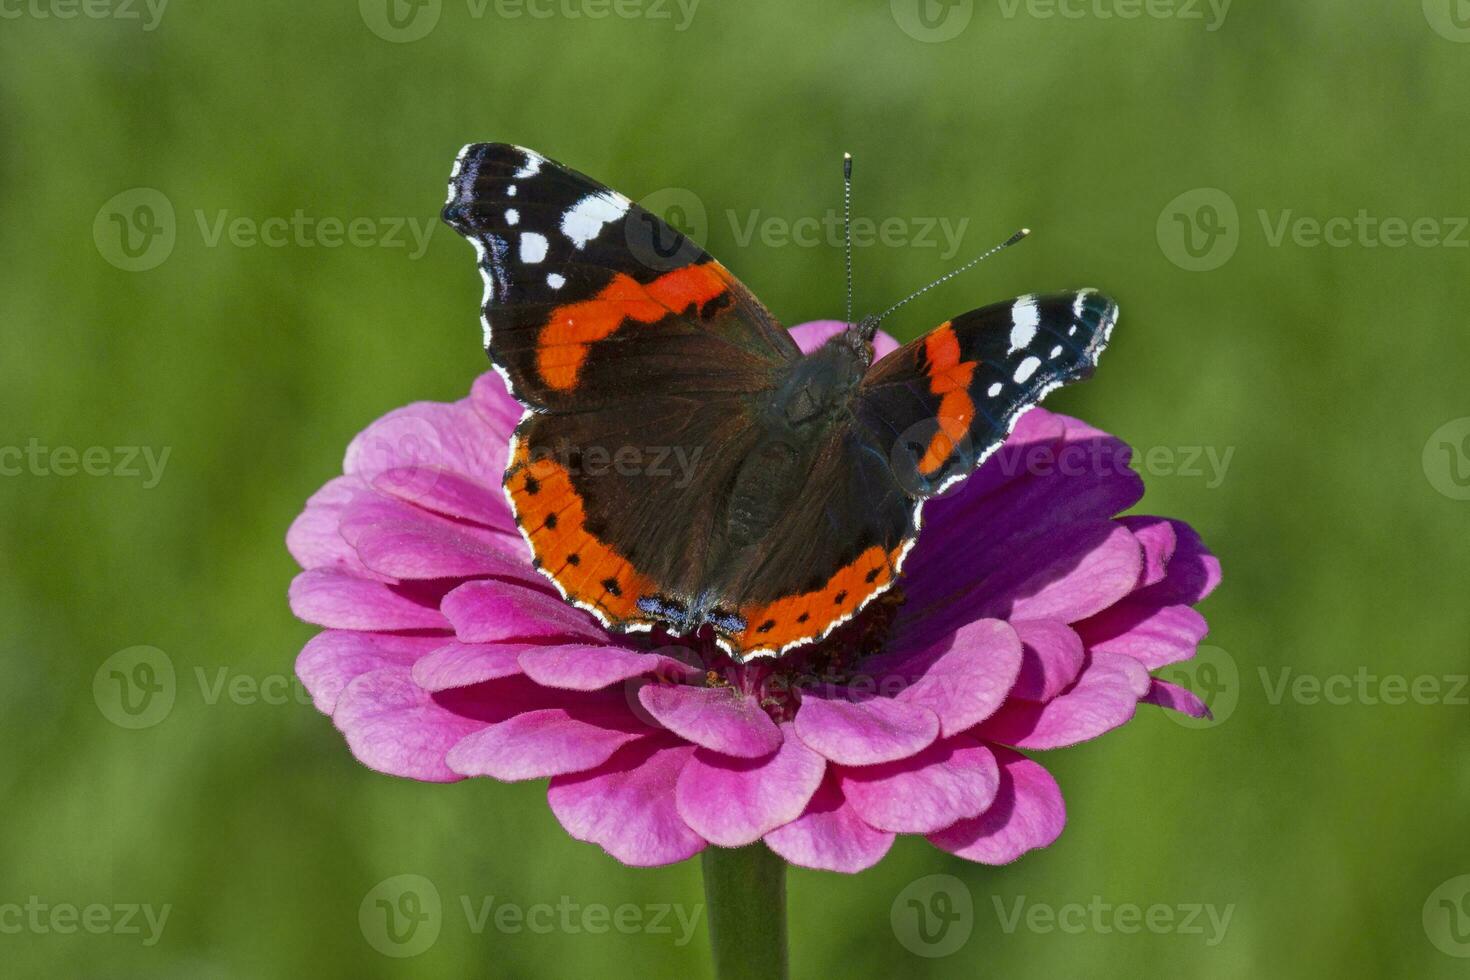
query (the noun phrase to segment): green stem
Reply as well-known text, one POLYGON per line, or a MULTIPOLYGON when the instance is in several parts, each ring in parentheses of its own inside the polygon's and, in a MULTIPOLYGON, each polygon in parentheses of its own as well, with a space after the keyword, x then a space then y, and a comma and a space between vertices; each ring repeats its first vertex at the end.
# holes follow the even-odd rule
POLYGON ((736 849, 708 847, 701 853, 707 916, 716 978, 720 980, 785 980, 788 976, 786 922, 785 862, 760 843, 736 849))

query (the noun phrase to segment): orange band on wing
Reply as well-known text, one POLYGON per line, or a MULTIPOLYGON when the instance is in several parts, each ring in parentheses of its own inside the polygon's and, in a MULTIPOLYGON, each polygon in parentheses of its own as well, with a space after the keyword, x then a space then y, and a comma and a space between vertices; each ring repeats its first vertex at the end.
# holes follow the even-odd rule
POLYGON ((573 485, 567 469, 549 457, 532 459, 525 444, 520 442, 505 481, 515 506, 517 522, 527 534, 540 568, 552 577, 573 601, 595 607, 611 620, 622 623, 646 620, 637 607, 638 599, 653 592, 651 580, 641 575, 622 555, 587 531, 584 502, 573 485))
POLYGON ((917 467, 921 474, 930 475, 938 471, 953 452, 957 443, 967 435, 975 414, 975 405, 968 391, 978 362, 961 362, 960 345, 950 322, 946 322, 925 338, 927 369, 931 393, 941 397, 938 413, 938 427, 917 467))
POLYGON ((903 548, 890 551, 876 545, 867 549, 853 562, 840 570, 820 589, 776 601, 766 605, 741 609, 739 614, 745 619, 746 629, 733 639, 740 650, 777 649, 806 638, 823 634, 831 624, 856 612, 868 599, 891 583, 903 548))
POLYGON ((664 274, 645 285, 620 272, 592 299, 560 306, 554 309, 538 338, 536 354, 538 372, 551 388, 562 391, 574 389, 591 345, 612 335, 627 319, 650 325, 671 313, 680 313, 692 305, 697 309, 723 293, 729 287, 722 268, 711 262, 682 267, 664 274))

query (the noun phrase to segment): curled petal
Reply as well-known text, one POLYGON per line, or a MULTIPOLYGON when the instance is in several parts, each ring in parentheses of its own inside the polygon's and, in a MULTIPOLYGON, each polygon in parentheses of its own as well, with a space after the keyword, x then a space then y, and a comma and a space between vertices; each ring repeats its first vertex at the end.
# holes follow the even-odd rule
POLYGON ((975 818, 961 821, 927 837, 937 847, 967 860, 994 865, 1010 863, 1028 851, 1048 846, 1058 838, 1066 822, 1065 804, 1055 780, 1041 765, 1019 754, 1003 748, 995 748, 995 754, 1000 767, 1000 780, 995 799, 987 811, 975 818))
POLYGON ((496 642, 510 640, 561 638, 603 641, 607 635, 591 616, 556 597, 521 584, 492 580, 476 580, 460 585, 443 598, 442 609, 461 641, 473 643, 496 642))
POLYGON ((682 738, 708 750, 742 758, 758 758, 771 755, 782 743, 782 731, 753 697, 729 687, 697 687, 688 685, 654 683, 643 686, 638 693, 640 703, 660 724, 682 738))
POLYGON ((854 811, 870 826, 882 830, 903 833, 928 833, 941 830, 963 819, 978 816, 990 806, 999 785, 999 772, 994 756, 988 748, 966 734, 934 744, 910 758, 887 764, 841 770, 839 779, 843 795, 854 811))
POLYGON ((997 710, 1016 681, 1022 664, 1022 643, 1015 630, 1008 623, 993 619, 982 619, 964 626, 927 655, 912 684, 897 694, 898 701, 927 708, 939 718, 942 736, 948 737, 978 724, 997 710))
POLYGON ((1023 643, 1023 659, 1019 676, 1011 694, 1017 698, 1034 701, 1050 700, 1075 681, 1085 662, 1084 643, 1075 630, 1055 620, 1032 620, 1012 624, 1023 643))
POLYGON ((1196 695, 1187 689, 1153 677, 1148 693, 1142 699, 1142 701, 1180 712, 1194 718, 1207 719, 1212 717, 1209 707, 1196 695))
POLYGON ((547 797, 554 815, 573 838, 599 845, 618 861, 635 866, 653 866, 679 862, 703 850, 707 842, 687 826, 676 810, 674 789, 680 772, 695 750, 670 738, 654 737, 637 741, 619 750, 606 763, 588 772, 552 778, 547 797))
POLYGON ((778 751, 762 759, 738 759, 699 748, 681 772, 676 789, 677 806, 687 825, 711 843, 726 847, 740 847, 754 842, 770 831, 799 817, 822 781, 826 761, 788 730, 778 751))
POLYGON ((828 759, 842 765, 871 765, 909 757, 932 743, 939 736, 940 724, 937 715, 924 706, 882 697, 857 698, 842 689, 805 690, 795 718, 795 731, 805 743, 828 759))
POLYGON ((421 629, 446 629, 450 624, 437 609, 386 583, 366 580, 340 571, 319 569, 302 572, 294 579, 289 590, 290 608, 298 618, 324 627, 353 630, 399 631, 421 629))
POLYGON ((1049 749, 1067 746, 1094 738, 1125 723, 1134 715, 1138 701, 1148 687, 1147 673, 1131 658, 1095 653, 1072 687, 1046 703, 1010 700, 978 729, 985 739, 1022 748, 1049 749))
POLYGON ((800 817, 765 834, 765 843, 776 853, 792 864, 815 869, 854 873, 872 867, 887 853, 893 842, 895 834, 877 829, 865 823, 845 800, 833 774, 829 772, 800 817))

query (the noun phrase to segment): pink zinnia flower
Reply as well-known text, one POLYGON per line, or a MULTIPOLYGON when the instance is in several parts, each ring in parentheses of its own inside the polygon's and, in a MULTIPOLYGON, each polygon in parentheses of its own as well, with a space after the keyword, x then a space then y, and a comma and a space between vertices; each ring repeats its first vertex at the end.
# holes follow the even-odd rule
MULTIPOLYGON (((477 380, 469 397, 453 404, 421 403, 388 413, 348 447, 344 472, 314 495, 289 532, 287 544, 304 569, 289 592, 297 616, 326 629, 301 651, 297 673, 362 763, 386 773, 434 782, 481 775, 507 780, 550 778, 550 808, 570 834, 633 866, 685 860, 711 844, 731 848, 761 840, 792 864, 854 873, 879 861, 900 833, 920 834, 959 858, 1001 864, 1054 841, 1066 822, 1062 797, 1053 776, 1027 753, 1080 743, 1124 724, 1143 701, 1201 716, 1207 709, 1193 694, 1151 676, 1151 671, 1192 657, 1207 625, 1194 606, 1219 583, 1219 565, 1189 526, 1160 517, 1115 516, 1136 504, 1144 491, 1123 443, 1074 419, 1037 408, 1025 415, 1004 448, 949 495, 930 502, 900 585, 826 640, 782 657, 737 664, 709 642, 647 634, 615 635, 563 600, 534 568, 501 491, 508 438, 522 411, 492 370, 477 380)), ((810 350, 843 325, 827 320, 792 331, 804 350, 810 350)), ((880 335, 879 356, 896 345, 880 335)))

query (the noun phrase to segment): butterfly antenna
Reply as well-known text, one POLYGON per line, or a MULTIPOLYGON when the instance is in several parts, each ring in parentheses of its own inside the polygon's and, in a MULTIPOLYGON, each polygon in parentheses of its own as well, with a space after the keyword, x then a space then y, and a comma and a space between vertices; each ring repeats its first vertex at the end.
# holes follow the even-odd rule
POLYGON ((843 163, 844 201, 844 224, 846 279, 846 323, 850 328, 853 324, 853 255, 852 248, 851 213, 852 155, 845 152, 843 163))
POLYGON ((901 300, 879 315, 865 318, 862 324, 864 339, 870 341, 876 332, 878 324, 900 308, 928 291, 967 271, 995 254, 1020 242, 1030 234, 1030 229, 1022 228, 1003 242, 995 246, 956 269, 944 275, 901 300))

